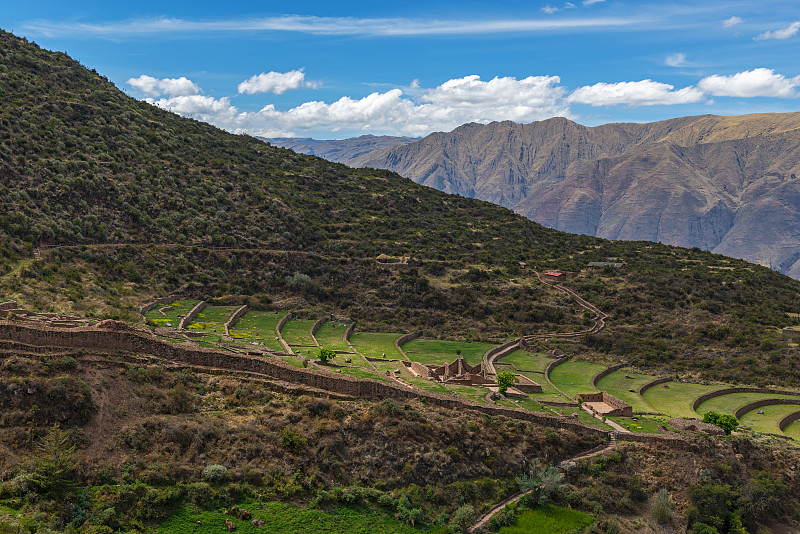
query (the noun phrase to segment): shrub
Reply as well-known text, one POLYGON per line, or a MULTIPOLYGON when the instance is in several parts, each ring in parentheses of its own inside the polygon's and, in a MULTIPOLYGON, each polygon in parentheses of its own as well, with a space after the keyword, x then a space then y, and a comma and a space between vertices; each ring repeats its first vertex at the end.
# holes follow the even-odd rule
POLYGON ((220 483, 224 482, 227 478, 227 468, 224 466, 216 464, 212 464, 205 467, 202 473, 202 478, 207 481, 213 483, 220 483))
POLYGON ((281 446, 286 449, 292 451, 297 451, 305 447, 306 443, 305 437, 300 433, 289 428, 283 428, 280 433, 280 438, 281 446))
POLYGON ((501 395, 506 396, 507 391, 509 387, 513 385, 515 381, 515 375, 508 371, 501 371, 497 373, 497 380, 499 391, 501 395))
POLYGON ((469 527, 473 525, 476 519, 476 515, 474 509, 471 505, 463 505, 454 512, 450 525, 458 531, 462 532, 466 532, 469 527))
POLYGON ((326 364, 330 361, 335 358, 336 354, 334 350, 327 348, 319 348, 319 357, 322 363, 326 364))
POLYGON ((663 524, 671 523, 672 519, 672 507, 669 494, 666 489, 662 489, 653 497, 652 506, 652 513, 653 517, 658 523, 663 524))

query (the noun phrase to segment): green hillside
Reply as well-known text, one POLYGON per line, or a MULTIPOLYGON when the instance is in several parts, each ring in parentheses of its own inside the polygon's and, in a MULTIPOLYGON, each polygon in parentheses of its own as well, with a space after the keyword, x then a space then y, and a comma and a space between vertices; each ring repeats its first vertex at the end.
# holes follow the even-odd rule
POLYGON ((255 308, 331 313, 352 318, 367 330, 404 331, 424 329, 428 337, 495 343, 522 334, 579 330, 590 321, 572 299, 539 283, 533 269, 580 270, 589 262, 621 257, 628 264, 624 273, 594 271, 566 284, 610 315, 606 330, 567 347, 568 352, 609 353, 649 367, 670 367, 723 379, 800 383, 796 352, 777 329, 797 322, 799 283, 762 267, 704 252, 641 242, 611 242, 553 231, 489 203, 438 192, 386 171, 355 169, 270 146, 252 137, 229 134, 209 125, 181 117, 126 96, 110 82, 61 53, 46 51, 8 33, 1 33, 0 46, 0 297, 17 299, 27 306, 139 321, 138 306, 150 299, 179 291, 186 298, 214 298, 219 306, 248 303, 255 308), (375 264, 379 254, 412 256, 408 267, 393 269, 375 264), (71 245, 59 248, 41 248, 41 261, 33 260, 34 245, 71 245))

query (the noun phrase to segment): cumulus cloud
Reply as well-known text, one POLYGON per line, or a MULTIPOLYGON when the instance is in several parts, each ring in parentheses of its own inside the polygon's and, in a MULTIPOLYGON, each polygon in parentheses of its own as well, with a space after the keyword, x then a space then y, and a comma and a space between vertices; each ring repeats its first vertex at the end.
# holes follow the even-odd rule
POLYGON ((520 80, 510 77, 498 77, 484 82, 477 74, 448 81, 434 88, 417 88, 414 97, 400 89, 372 93, 362 98, 343 97, 334 102, 312 101, 284 111, 270 104, 255 112, 241 112, 226 98, 217 99, 200 95, 189 95, 146 100, 153 104, 180 114, 208 122, 233 132, 272 136, 285 135, 299 131, 323 128, 333 131, 348 130, 424 135, 434 131, 449 130, 468 122, 488 122, 498 120, 510 120, 528 122, 558 116, 570 116, 569 108, 564 99, 565 89, 559 85, 560 79, 556 76, 532 76, 520 80))
POLYGON ((682 53, 676 53, 668 56, 665 60, 665 65, 673 67, 681 67, 687 65, 686 54, 682 53))
POLYGON ((549 5, 549 4, 539 9, 543 12, 547 14, 552 14, 561 10, 561 8, 549 5))
POLYGON ((622 104, 632 107, 655 105, 668 105, 694 103, 704 100, 702 92, 696 88, 691 86, 674 91, 674 86, 647 79, 633 82, 601 83, 579 88, 570 94, 567 99, 570 102, 586 104, 593 106, 613 106, 622 104))
POLYGON ((255 75, 238 85, 238 93, 243 94, 269 93, 278 94, 282 94, 287 91, 302 88, 315 88, 319 86, 318 82, 314 82, 306 81, 303 69, 293 70, 284 73, 276 72, 272 71, 255 75))
POLYGON ((785 28, 772 31, 767 31, 754 38, 756 40, 766 40, 770 39, 783 40, 793 37, 800 31, 800 21, 795 21, 785 28))
POLYGON ((704 92, 716 96, 745 97, 768 97, 791 98, 798 96, 795 90, 800 84, 800 75, 790 79, 783 75, 775 73, 773 69, 759 68, 753 70, 741 72, 729 76, 715 75, 704 78, 698 83, 698 87, 704 92))
POLYGON ((725 28, 729 28, 742 23, 745 21, 743 19, 737 16, 732 16, 731 18, 724 20, 722 24, 725 28))
POLYGON ((200 91, 199 87, 193 82, 185 77, 159 79, 146 75, 142 75, 137 78, 130 78, 127 83, 141 92, 147 97, 154 98, 164 95, 176 96, 197 95, 200 91))

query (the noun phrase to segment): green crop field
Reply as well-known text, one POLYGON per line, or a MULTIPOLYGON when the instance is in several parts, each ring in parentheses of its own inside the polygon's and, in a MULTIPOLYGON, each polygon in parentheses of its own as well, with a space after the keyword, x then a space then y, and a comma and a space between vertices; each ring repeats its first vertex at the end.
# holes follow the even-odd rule
POLYGON ((344 323, 336 322, 325 322, 316 332, 315 337, 322 347, 336 350, 349 351, 350 349, 343 337, 348 325, 344 323))
POLYGON ((194 512, 190 506, 182 506, 166 521, 160 525, 158 532, 166 534, 195 534, 218 533, 226 531, 226 520, 231 521, 236 525, 236 532, 245 534, 252 533, 279 532, 285 534, 302 534, 344 532, 359 534, 406 533, 417 533, 421 531, 404 524, 380 509, 372 509, 363 505, 338 507, 325 511, 318 509, 308 509, 293 505, 275 502, 266 503, 249 503, 239 507, 252 512, 252 519, 245 521, 214 511, 206 511, 194 512), (264 520, 264 525, 259 528, 252 524, 253 519, 264 520))
POLYGON ((757 409, 744 414, 740 420, 740 424, 751 427, 755 432, 763 432, 777 434, 785 434, 779 430, 778 422, 784 417, 795 412, 800 411, 800 406, 794 405, 774 405, 760 408, 764 413, 759 415, 757 409))
POLYGON ((554 359, 548 357, 542 353, 529 352, 521 349, 518 349, 499 360, 495 360, 495 365, 502 364, 512 364, 522 371, 537 371, 543 373, 547 367, 554 359))
POLYGON ((240 306, 206 306, 187 327, 187 329, 195 331, 216 334, 220 336, 224 333, 224 324, 240 306))
POLYGON ((231 336, 240 341, 262 343, 265 347, 281 352, 284 350, 280 342, 276 340, 276 326, 286 313, 283 312, 248 311, 234 326, 230 331, 231 336))
POLYGON ((316 320, 291 319, 286 323, 281 331, 281 334, 284 340, 290 345, 307 345, 312 347, 316 347, 310 333, 311 327, 315 324, 316 320))
POLYGON ((196 300, 180 300, 172 303, 170 305, 160 306, 146 313, 145 318, 160 327, 169 326, 177 328, 180 321, 180 317, 185 315, 200 301, 196 300), (163 315, 159 310, 166 307, 163 315))
POLYGON ((653 407, 648 404, 638 393, 639 388, 643 385, 657 378, 657 377, 634 372, 628 369, 623 368, 601 379, 597 384, 597 389, 604 391, 632 405, 634 411, 646 412, 650 412, 654 411, 653 407))
POLYGON ((714 386, 708 386, 699 384, 670 382, 669 383, 655 386, 647 390, 644 394, 644 399, 657 411, 675 417, 681 417, 696 418, 700 416, 693 410, 692 406, 695 399, 704 394, 726 387, 718 385, 714 386))
POLYGON ((457 350, 470 365, 476 365, 481 362, 484 354, 495 345, 479 343, 458 342, 439 340, 417 339, 408 342, 401 347, 410 359, 425 364, 440 364, 449 363, 458 358, 457 350))
POLYGON ((403 334, 397 333, 383 333, 361 332, 356 332, 351 335, 350 341, 355 348, 362 354, 368 357, 381 358, 385 352, 386 358, 403 360, 402 356, 396 348, 394 344, 395 340, 403 334))
POLYGON ((517 517, 513 525, 501 528, 499 532, 503 534, 562 534, 586 527, 596 521, 593 517, 582 512, 566 508, 549 505, 544 505, 531 510, 524 511, 517 517))
POLYGON ((597 390, 591 385, 591 381, 594 376, 607 367, 601 364, 576 361, 566 361, 552 370, 550 377, 553 383, 568 395, 572 397, 579 393, 589 393, 597 390))
POLYGON ((800 396, 756 393, 731 393, 733 394, 724 395, 710 399, 701 404, 697 409, 697 413, 702 415, 710 411, 732 414, 738 409, 750 403, 761 400, 774 398, 787 399, 800 399, 800 396))

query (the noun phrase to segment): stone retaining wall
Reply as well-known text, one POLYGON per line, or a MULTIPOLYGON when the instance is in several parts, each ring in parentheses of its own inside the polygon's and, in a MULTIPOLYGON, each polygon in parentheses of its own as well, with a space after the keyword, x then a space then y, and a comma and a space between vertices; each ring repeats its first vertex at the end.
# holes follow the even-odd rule
POLYGON ((800 399, 763 399, 763 400, 752 402, 736 410, 734 415, 738 419, 750 411, 767 406, 780 405, 800 405, 800 399))
POLYGON ((490 349, 484 354, 483 360, 487 368, 487 372, 495 373, 493 362, 501 358, 518 349, 522 339, 516 339, 490 349))
POLYGON ((795 391, 775 390, 766 388, 750 387, 731 387, 714 391, 703 395, 697 398, 693 403, 693 410, 696 410, 703 402, 716 397, 733 393, 757 393, 783 395, 797 396, 800 397, 800 393, 795 391))
POLYGON ((160 306, 168 305, 175 301, 178 298, 174 295, 160 298, 152 302, 145 305, 141 306, 139 310, 141 315, 145 316, 144 315, 148 312, 160 306))
POLYGON ((572 402, 561 402, 557 401, 537 400, 538 403, 546 406, 557 407, 566 407, 577 408, 579 404, 572 402))
POLYGON ((411 361, 401 346, 410 341, 417 339, 422 336, 422 332, 420 331, 418 332, 410 333, 399 337, 394 344, 397 349, 403 357, 407 360, 411 361))
POLYGON ((779 423, 779 427, 781 431, 785 431, 788 426, 799 419, 800 419, 800 410, 784 417, 779 423))
POLYGON ((317 348, 321 348, 321 346, 316 338, 315 334, 323 325, 327 321, 324 317, 315 322, 310 329, 310 334, 317 348))
POLYGON ((605 391, 599 391, 601 392, 592 393, 578 394, 577 397, 581 399, 584 403, 603 403, 613 408, 613 410, 602 415, 629 417, 633 415, 633 411, 631 405, 609 394, 605 391))
POLYGON ((620 432, 616 434, 617 441, 629 441, 645 443, 653 445, 667 445, 672 448, 676 448, 684 450, 691 450, 693 446, 690 442, 676 435, 658 435, 629 432, 620 432))
POLYGON ((566 397, 571 398, 567 395, 551 381, 550 376, 552 369, 565 362, 569 360, 572 357, 569 355, 565 355, 549 363, 545 370, 545 377, 547 381, 551 385, 560 393, 566 397))
POLYGON ((282 329, 285 325, 294 315, 290 312, 289 312, 277 323, 276 328, 276 334, 279 341, 287 354, 294 354, 293 350, 283 338, 281 332, 282 329))
POLYGON ((8 301, 0 303, 0 310, 13 310, 18 308, 18 305, 16 301, 8 301))
POLYGON ((354 330, 356 325, 353 321, 348 327, 344 333, 343 338, 344 342, 348 344, 350 343, 349 340, 354 330))
POLYGON ((591 385, 597 389, 597 382, 603 378, 609 375, 618 370, 628 366, 628 363, 622 363, 607 368, 596 375, 592 378, 591 385))
POLYGON ((201 301, 193 307, 181 320, 178 326, 178 330, 186 330, 188 325, 192 322, 195 318, 207 305, 206 301, 201 301))
POLYGON ((229 331, 248 310, 248 305, 243 305, 232 314, 230 318, 225 322, 224 327, 224 334, 229 337, 231 336, 229 331))
POLYGON ((639 389, 638 394, 641 396, 649 389, 655 386, 674 381, 670 378, 660 378, 649 382, 643 385, 639 389))

